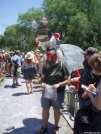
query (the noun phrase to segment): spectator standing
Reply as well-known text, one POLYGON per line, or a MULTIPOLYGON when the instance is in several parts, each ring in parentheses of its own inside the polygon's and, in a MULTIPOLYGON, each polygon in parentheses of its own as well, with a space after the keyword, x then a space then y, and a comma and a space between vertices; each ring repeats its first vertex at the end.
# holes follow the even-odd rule
POLYGON ((2 53, 0 53, 0 68, 2 68, 2 63, 3 57, 2 53))
POLYGON ((6 62, 7 66, 7 70, 8 76, 11 76, 11 72, 12 64, 11 57, 11 53, 8 53, 7 55, 6 62))
POLYGON ((61 86, 61 85, 60 81, 61 82, 65 80, 69 81, 66 83, 70 83, 70 79, 69 74, 67 68, 63 65, 65 64, 63 64, 57 60, 57 55, 55 50, 50 50, 50 51, 46 53, 46 62, 43 67, 42 72, 41 81, 40 79, 41 85, 45 89, 47 84, 52 85, 52 89, 53 87, 55 91, 57 88, 57 99, 55 100, 49 99, 44 97, 45 91, 45 90, 43 91, 41 99, 41 104, 43 111, 42 109, 43 124, 42 128, 37 131, 37 134, 42 134, 48 131, 47 124, 48 126, 49 111, 51 106, 53 106, 54 112, 54 118, 55 122, 54 127, 54 134, 55 134, 59 133, 59 129, 58 125, 60 117, 60 109, 61 109, 65 108, 63 107, 64 101, 64 96, 65 86, 61 86))
MULTIPOLYGON (((88 65, 88 60, 93 54, 98 52, 98 51, 97 49, 93 47, 89 47, 87 50, 82 52, 82 53, 84 56, 84 61, 86 66, 85 67, 83 71, 82 72, 80 77, 76 77, 72 79, 71 80, 72 84, 73 82, 76 83, 74 82, 79 82, 79 86, 78 91, 79 102, 80 108, 83 106, 87 106, 91 105, 91 100, 90 100, 88 95, 86 91, 85 93, 84 91, 81 87, 82 83, 83 84, 87 86, 90 84, 92 84, 96 83, 95 87, 96 86, 99 80, 99 79, 95 73, 93 72, 92 67, 88 65)), ((66 84, 66 81, 60 84, 64 85, 66 84)))
POLYGON ((31 93, 32 95, 33 91, 33 82, 32 81, 34 73, 33 74, 34 70, 35 64, 38 64, 38 62, 35 62, 33 59, 34 56, 33 53, 29 52, 25 55, 25 60, 22 64, 21 68, 25 69, 24 70, 24 78, 26 81, 27 94, 29 95, 31 93))
POLYGON ((12 60, 13 62, 14 69, 13 76, 13 82, 12 87, 15 88, 18 86, 22 86, 18 83, 18 81, 17 71, 18 67, 21 67, 21 62, 20 58, 19 54, 20 56, 20 52, 21 51, 17 50, 16 49, 15 54, 12 60))
POLYGON ((5 73, 5 51, 3 49, 2 54, 3 58, 2 63, 2 68, 1 68, 3 73, 5 73))
POLYGON ((40 60, 39 58, 40 65, 39 63, 39 68, 38 72, 39 76, 40 77, 42 73, 43 61, 43 54, 41 52, 39 55, 40 60))
MULTIPOLYGON (((80 79, 80 73, 78 69, 73 69, 71 73, 71 79, 76 78, 74 77, 79 77, 80 79)), ((79 86, 79 82, 72 82, 71 80, 71 84, 75 86, 76 90, 78 91, 79 86)))
POLYGON ((2 70, 0 66, 0 79, 2 76, 2 70))
POLYGON ((85 106, 89 106, 91 103, 91 101, 86 91, 85 93, 84 91, 81 87, 82 83, 83 84, 87 86, 90 84, 92 84, 96 83, 95 87, 96 86, 97 86, 99 80, 97 76, 93 71, 91 66, 89 66, 88 61, 89 59, 93 54, 98 52, 98 50, 97 49, 93 47, 89 47, 87 50, 82 52, 82 53, 84 56, 85 61, 86 63, 85 62, 86 65, 84 69, 81 74, 81 76, 79 80, 79 90, 78 88, 79 103, 80 107, 85 106))
POLYGON ((76 118, 75 116, 74 130, 74 134, 79 134, 87 132, 88 133, 100 133, 101 131, 101 53, 96 53, 94 54, 89 58, 88 63, 92 68, 94 72, 98 75, 100 79, 97 85, 97 87, 94 86, 94 84, 90 84, 88 87, 88 90, 84 88, 83 90, 86 92, 89 97, 91 101, 91 108, 90 106, 88 110, 88 107, 82 107, 77 113, 76 118), (83 118, 84 117, 86 118, 83 118))

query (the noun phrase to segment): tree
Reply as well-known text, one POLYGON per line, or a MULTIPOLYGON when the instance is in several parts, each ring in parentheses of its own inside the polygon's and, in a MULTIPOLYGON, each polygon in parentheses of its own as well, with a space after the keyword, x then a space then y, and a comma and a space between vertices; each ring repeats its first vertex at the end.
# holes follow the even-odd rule
POLYGON ((43 5, 43 9, 45 14, 49 19, 49 27, 53 32, 57 32, 61 33, 61 37, 64 38, 66 44, 67 43, 76 44, 76 45, 81 47, 81 48, 85 49, 90 46, 94 46, 95 47, 100 48, 101 38, 100 39, 101 31, 101 15, 100 17, 101 11, 101 4, 100 0, 62 0, 44 0, 43 5))
POLYGON ((3 49, 3 37, 4 36, 0 35, 0 49, 3 49))
POLYGON ((22 31, 25 38, 25 42, 27 51, 32 49, 33 51, 37 46, 35 42, 35 35, 36 29, 32 29, 31 22, 35 20, 36 20, 39 25, 38 26, 39 30, 40 28, 44 28, 43 27, 40 22, 44 15, 41 9, 36 9, 36 10, 33 8, 29 9, 26 13, 22 14, 19 14, 18 21, 18 22, 22 28, 22 30, 20 31, 22 31))

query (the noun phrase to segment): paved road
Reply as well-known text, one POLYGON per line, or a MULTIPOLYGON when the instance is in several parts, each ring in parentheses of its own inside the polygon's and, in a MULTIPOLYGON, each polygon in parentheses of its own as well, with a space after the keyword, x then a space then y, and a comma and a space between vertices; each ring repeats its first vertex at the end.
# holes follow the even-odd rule
MULTIPOLYGON (((34 84, 33 93, 34 94, 28 95, 26 93, 26 89, 25 82, 23 78, 19 78, 19 83, 20 83, 23 85, 17 88, 13 88, 11 87, 12 83, 12 78, 8 77, 0 88, 0 134, 35 134, 38 129, 42 126, 42 116, 41 118, 42 111, 40 103, 41 94, 42 92, 40 89, 39 85, 34 84)), ((60 124, 59 123, 60 128, 60 134, 73 134, 72 130, 71 129, 68 125, 67 123, 61 115, 60 124)), ((53 111, 51 107, 50 114, 50 115, 48 127, 49 131, 45 134, 53 134, 53 130, 54 126, 52 125, 54 124, 53 111)))

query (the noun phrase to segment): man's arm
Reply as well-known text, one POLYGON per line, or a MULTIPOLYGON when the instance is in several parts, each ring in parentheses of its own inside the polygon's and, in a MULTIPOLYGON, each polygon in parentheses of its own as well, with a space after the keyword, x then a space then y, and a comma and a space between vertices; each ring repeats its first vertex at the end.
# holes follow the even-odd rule
POLYGON ((43 83, 44 83, 45 79, 45 74, 43 74, 42 73, 41 78, 39 82, 40 84, 43 83))
POLYGON ((60 86, 64 86, 71 83, 70 75, 68 76, 64 76, 65 80, 64 81, 59 83, 60 86))
POLYGON ((71 83, 70 76, 71 75, 67 76, 64 76, 65 80, 63 82, 59 82, 59 83, 53 85, 52 88, 55 89, 60 88, 58 87, 64 86, 71 83))
POLYGON ((46 86, 45 82, 44 84, 45 78, 45 74, 42 74, 41 76, 41 80, 40 78, 39 82, 44 89, 46 86))

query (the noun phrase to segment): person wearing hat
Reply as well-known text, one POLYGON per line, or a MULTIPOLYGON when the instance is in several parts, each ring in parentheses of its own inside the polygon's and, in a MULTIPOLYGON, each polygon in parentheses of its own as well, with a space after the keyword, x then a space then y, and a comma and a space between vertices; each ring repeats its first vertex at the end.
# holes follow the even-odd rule
MULTIPOLYGON (((91 55, 88 61, 89 66, 90 65, 97 76, 99 76, 99 81, 97 85, 97 86, 96 88, 94 84, 90 84, 88 87, 88 89, 84 87, 83 88, 83 89, 88 95, 91 101, 91 106, 88 110, 88 107, 84 107, 78 111, 75 118, 74 127, 74 134, 79 134, 77 133, 81 134, 82 132, 82 134, 87 132, 88 133, 101 133, 101 52, 97 53, 93 53, 95 54, 91 55)), ((85 53, 84 51, 83 53, 85 53)))
MULTIPOLYGON (((99 79, 95 73, 93 72, 92 68, 88 63, 89 58, 94 54, 99 52, 98 51, 97 48, 91 47, 90 46, 87 50, 82 52, 83 56, 84 54, 84 59, 83 63, 84 67, 83 72, 82 70, 81 75, 80 77, 76 77, 72 79, 71 80, 72 83, 79 82, 78 94, 79 100, 79 106, 80 108, 84 106, 89 106, 91 104, 91 100, 90 100, 88 95, 86 91, 85 93, 81 86, 82 84, 88 86, 90 84, 95 84, 95 86, 96 86, 99 80, 99 79)), ((63 84, 62 82, 61 85, 62 85, 66 84, 66 80, 63 84)))
MULTIPOLYGON (((4 56, 2 58, 1 68, 3 73, 5 73, 5 51, 3 49, 0 55, 4 56)), ((1 61, 1 60, 0 59, 0 61, 1 61)))
POLYGON ((91 47, 90 46, 87 50, 82 52, 82 53, 84 56, 84 61, 86 65, 84 69, 81 74, 81 76, 79 80, 79 90, 78 88, 79 103, 80 107, 85 106, 89 106, 91 104, 91 100, 90 100, 88 95, 86 91, 85 93, 84 91, 81 87, 82 83, 83 84, 87 86, 90 84, 94 84, 94 82, 96 87, 99 80, 96 74, 94 73, 92 68, 88 63, 89 58, 95 53, 99 53, 98 52, 97 48, 91 47))
POLYGON ((28 52, 25 56, 25 60, 22 65, 21 68, 24 68, 24 78, 26 81, 27 94, 29 95, 31 93, 32 95, 33 91, 33 82, 32 81, 34 73, 35 65, 35 64, 39 64, 39 62, 34 61, 33 57, 34 57, 33 53, 32 52, 28 52))
POLYGON ((40 60, 39 68, 37 74, 38 72, 37 77, 38 75, 39 79, 42 73, 43 61, 43 54, 41 52, 39 55, 39 62, 40 60))
POLYGON ((65 86, 61 86, 60 83, 61 82, 65 81, 66 80, 67 80, 69 84, 70 82, 70 78, 69 73, 65 65, 59 61, 58 62, 58 58, 57 55, 56 50, 48 50, 46 53, 46 60, 43 66, 42 71, 41 79, 40 81, 41 85, 45 90, 43 90, 42 96, 41 98, 42 114, 43 120, 43 124, 41 128, 35 133, 40 134, 42 134, 48 131, 48 127, 47 124, 48 126, 49 111, 51 106, 53 107, 54 113, 54 118, 55 122, 54 127, 54 134, 59 134, 59 127, 58 127, 60 116, 60 109, 63 109, 64 99, 65 86), (53 86, 51 87, 55 89, 53 90, 56 90, 57 97, 56 100, 55 100, 51 98, 49 99, 43 95, 45 95, 45 92, 47 85, 53 86))
POLYGON ((14 57, 12 59, 13 64, 14 68, 13 77, 13 82, 12 86, 13 88, 17 88, 17 86, 21 86, 18 82, 17 70, 19 66, 20 68, 21 66, 20 53, 20 52, 21 51, 17 50, 16 49, 14 57))
POLYGON ((3 56, 0 52, 0 67, 2 70, 2 64, 3 56))

